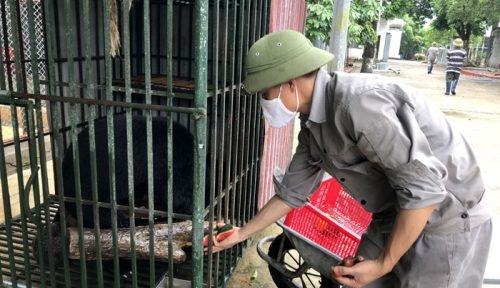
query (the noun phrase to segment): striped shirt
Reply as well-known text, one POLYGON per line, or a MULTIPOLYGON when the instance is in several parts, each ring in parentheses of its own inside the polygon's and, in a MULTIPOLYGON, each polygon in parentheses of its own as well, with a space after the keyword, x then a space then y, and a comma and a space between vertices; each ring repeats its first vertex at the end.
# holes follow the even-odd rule
POLYGON ((461 68, 463 65, 464 59, 466 54, 465 50, 461 49, 455 49, 451 50, 448 50, 447 55, 447 59, 448 63, 447 65, 446 72, 454 72, 459 73, 461 72, 461 68))

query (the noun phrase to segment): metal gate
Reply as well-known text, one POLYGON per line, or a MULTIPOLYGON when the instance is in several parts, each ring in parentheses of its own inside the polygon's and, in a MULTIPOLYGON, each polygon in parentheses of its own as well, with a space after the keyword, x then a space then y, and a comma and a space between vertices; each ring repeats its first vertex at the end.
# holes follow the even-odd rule
POLYGON ((242 226, 257 212, 257 200, 263 133, 258 96, 245 94, 242 88, 244 57, 250 45, 268 31, 269 0, 103 0, 9 0, 0 2, 0 45, 3 53, 0 59, 0 111, 2 128, 0 132, 0 178, 1 182, 0 229, 0 285, 12 287, 184 287, 218 287, 224 285, 245 249, 246 242, 214 255, 204 253, 202 237, 213 230, 214 219, 242 226), (140 231, 153 236, 158 227, 166 227, 159 238, 169 244, 163 249, 171 256, 160 259, 152 252, 159 250, 152 236, 143 244, 136 237, 140 231), (190 223, 193 232, 183 244, 184 257, 175 258, 179 249, 174 227, 180 223, 190 223), (77 243, 74 251, 67 244, 76 235, 77 243), (83 237, 88 236, 93 246, 88 246, 83 237), (111 245, 107 255, 105 249, 107 239, 111 245), (145 257, 141 252, 144 247, 150 252, 145 257), (122 244, 122 235, 130 242, 122 244), (123 245, 129 250, 123 255, 123 245))

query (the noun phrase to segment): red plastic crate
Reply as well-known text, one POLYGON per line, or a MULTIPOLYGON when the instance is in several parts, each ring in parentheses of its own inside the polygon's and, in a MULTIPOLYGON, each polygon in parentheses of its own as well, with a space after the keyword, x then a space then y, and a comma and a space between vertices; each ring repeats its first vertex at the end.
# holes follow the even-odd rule
POLYGON ((319 188, 310 198, 310 203, 307 203, 303 208, 293 209, 286 217, 283 224, 310 240, 342 258, 349 256, 354 256, 363 233, 371 222, 372 214, 368 212, 347 193, 333 177, 322 182, 319 188))

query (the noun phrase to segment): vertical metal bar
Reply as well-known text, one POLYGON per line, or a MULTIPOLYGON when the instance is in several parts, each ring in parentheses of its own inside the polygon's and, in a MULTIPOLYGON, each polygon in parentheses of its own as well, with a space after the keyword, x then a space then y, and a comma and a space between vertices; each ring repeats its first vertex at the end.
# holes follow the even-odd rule
MULTIPOLYGON (((135 212, 133 203, 135 203, 134 194, 134 163, 133 142, 134 140, 132 126, 133 128, 132 119, 132 110, 129 108, 126 109, 127 153, 127 173, 129 207, 130 231, 131 238, 130 241, 131 248, 132 276, 133 287, 137 287, 137 257, 135 239, 135 212)), ((122 1, 121 10, 123 50, 124 54, 124 67, 125 89, 125 94, 126 102, 129 103, 132 101, 131 92, 131 53, 130 44, 131 46, 130 37, 130 19, 129 14, 130 10, 129 1, 122 1)))
MULTIPOLYGON (((7 38, 6 29, 6 20, 7 16, 5 14, 5 8, 6 2, 2 1, 0 1, 0 15, 2 15, 1 19, 0 20, 0 29, 2 30, 0 34, 0 49, 3 51, 8 51, 8 49, 6 50, 4 49, 8 46, 5 42, 4 44, 4 39, 8 42, 7 38)), ((5 72, 4 73, 0 73, 0 89, 2 90, 6 90, 6 83, 5 72)), ((3 56, 3 54, 1 58, 0 56, 0 66, 4 71, 7 71, 4 61, 3 56)), ((6 53, 8 52, 3 52, 6 53)))
MULTIPOLYGON (((203 226, 203 217, 204 199, 203 195, 205 184, 206 144, 206 114, 204 115, 195 115, 195 151, 194 174, 193 213, 192 217, 193 227, 193 274, 192 287, 202 287, 203 279, 203 243, 202 239, 204 235, 203 226)), ((208 31, 208 14, 209 8, 208 1, 199 0, 195 2, 194 10, 195 12, 194 43, 195 61, 194 65, 195 79, 195 99, 194 103, 196 108, 207 109, 207 101, 206 97, 207 91, 207 59, 208 43, 207 39, 208 31)))
MULTIPOLYGON (((45 143, 42 108, 41 101, 39 97, 40 91, 39 66, 38 68, 39 61, 36 49, 37 44, 35 40, 36 39, 34 19, 35 19, 33 5, 33 0, 27 0, 27 7, 28 25, 30 45, 30 51, 32 67, 33 87, 35 98, 36 128, 36 134, 38 141, 38 148, 40 152, 40 162, 41 184, 43 193, 49 193, 47 167, 46 163, 47 161, 45 153, 45 143)), ((34 192, 35 207, 40 207, 39 191, 34 192)), ((36 223, 37 229, 41 229, 40 213, 37 213, 37 221, 36 223)), ((41 277, 42 285, 45 285, 46 277, 45 273, 42 273, 41 277)), ((42 269, 45 269, 43 262, 42 260, 42 269)))
MULTIPOLYGON (((235 122, 234 129, 234 141, 233 174, 235 179, 239 179, 235 183, 233 191, 231 195, 231 223, 239 223, 239 217, 241 213, 241 206, 240 204, 242 184, 242 178, 241 169, 242 165, 241 160, 243 159, 241 154, 242 150, 241 136, 243 131, 241 130, 243 127, 241 123, 243 119, 241 116, 242 110, 241 105, 241 99, 238 91, 233 88, 239 83, 236 70, 237 66, 237 52, 238 35, 237 26, 238 14, 237 14, 239 2, 233 1, 232 13, 231 38, 230 36, 231 50, 231 59, 230 64, 231 78, 230 87, 231 99, 234 99, 233 105, 235 122)), ((243 245, 238 245, 231 250, 231 259, 236 259, 243 253, 243 245)))
MULTIPOLYGON (((155 68, 156 73, 162 74, 161 73, 161 67, 162 59, 160 51, 161 53, 161 42, 160 40, 162 36, 161 31, 162 30, 157 27, 155 35, 156 43, 155 55, 156 59, 156 70, 155 68)), ((156 19, 158 19, 158 23, 161 23, 161 17, 163 10, 164 9, 155 9, 156 11, 156 19)), ((168 14, 168 5, 173 6, 172 1, 167 1, 167 17, 171 17, 174 15, 172 14, 168 14)), ((166 25, 168 29, 172 30, 172 26, 166 25)), ((168 20, 168 18, 165 20, 173 22, 172 20, 168 20)), ((168 40, 167 38, 167 42, 169 42, 168 40)), ((167 65, 169 65, 168 62, 167 65)), ((162 6, 161 4, 160 7, 162 6)))
MULTIPOLYGON (((45 36, 46 42, 47 63, 48 77, 49 82, 48 93, 56 96, 55 55, 56 48, 55 41, 57 37, 55 34, 55 21, 54 17, 57 13, 53 13, 54 1, 44 1, 45 36)), ((51 142, 53 154, 52 155, 54 165, 55 183, 56 191, 62 191, 62 151, 61 146, 60 124, 59 120, 61 112, 60 109, 62 107, 52 100, 50 107, 50 116, 51 130, 55 131, 52 135, 51 142)), ((69 271, 68 249, 64 244, 63 247, 64 281, 65 287, 71 287, 71 279, 69 271)), ((43 196, 44 200, 45 222, 50 236, 52 233, 52 226, 47 224, 51 222, 49 211, 50 209, 49 194, 45 192, 43 196)), ((49 256, 50 276, 50 283, 56 283, 54 265, 54 259, 49 256)), ((66 239, 66 222, 65 217, 61 217, 60 228, 62 239, 66 239)), ((58 197, 59 205, 59 209, 64 210, 64 202, 61 192, 58 197)), ((49 254, 52 254, 52 240, 50 237, 48 242, 49 248, 49 254)))
MULTIPOLYGON (((5 155, 5 151, 4 147, 2 129, 0 128, 0 181, 2 192, 3 207, 2 207, 4 215, 5 227, 7 239, 11 239, 11 223, 10 223, 12 216, 10 204, 10 194, 8 182, 8 179, 5 155)), ((9 243, 12 241, 8 241, 8 245, 7 249, 9 257, 8 262, 12 272, 14 263, 14 262, 10 255, 12 255, 12 242, 9 247, 9 243)), ((0 268, 0 280, 2 284, 4 281, 3 272, 0 268)), ((0 259, 0 263, 3 267, 4 263, 4 260, 0 259)))
MULTIPOLYGON (((146 124, 147 160, 148 190, 148 208, 149 230, 149 235, 153 235, 154 217, 153 213, 155 204, 154 201, 154 188, 153 154, 152 115, 151 110, 146 110, 146 124)), ((151 43, 150 39, 151 35, 150 28, 150 9, 151 5, 149 0, 144 0, 143 7, 143 27, 144 36, 143 34, 144 48, 144 63, 145 85, 146 92, 145 99, 146 104, 152 104, 151 93, 151 43)), ((155 270, 154 253, 150 253, 149 262, 149 284, 151 288, 155 285, 155 270)), ((149 242, 149 251, 154 251, 154 244, 153 237, 150 237, 149 242)))
MULTIPOLYGON (((7 241, 8 257, 8 261, 9 265, 12 284, 14 288, 17 287, 17 275, 15 263, 14 252, 14 247, 12 239, 12 214, 10 198, 10 192, 8 188, 7 182, 6 180, 3 189, 4 216, 5 222, 6 236, 9 241, 7 241)), ((11 104, 11 117, 13 122, 17 118, 15 111, 15 106, 11 104)), ((17 125, 13 125, 14 133, 14 139, 19 139, 18 136, 17 125)), ((15 148, 16 150, 16 159, 18 154, 18 143, 15 148)), ((5 159, 4 155, 2 155, 4 159, 2 163, 5 163, 5 159)), ((21 172, 17 171, 18 177, 21 172)), ((16 167, 22 167, 21 165, 16 167)), ((6 172, 6 169, 2 170, 6 172)), ((7 177, 5 174, 5 180, 7 177)), ((2 147, 3 149, 3 142, 2 147)))
MULTIPOLYGON (((245 224, 253 215, 251 212, 254 198, 258 190, 255 190, 254 185, 255 170, 254 168, 257 161, 253 152, 255 148, 253 145, 255 137, 259 136, 255 134, 255 126, 260 120, 256 116, 254 109, 254 100, 255 96, 247 95, 241 88, 239 93, 242 93, 247 101, 248 125, 248 136, 247 141, 249 145, 247 149, 248 157, 247 162, 248 168, 248 172, 246 184, 247 189, 246 198, 247 207, 245 210, 245 214, 243 217, 245 224)), ((249 42, 249 19, 250 1, 245 1, 245 20, 242 24, 243 28, 242 33, 244 37, 242 41, 242 53, 243 51, 242 59, 245 59, 248 50, 249 42)), ((244 78, 244 64, 242 61, 241 68, 241 77, 244 78)))
MULTIPOLYGON (((218 167, 217 162, 219 157, 218 150, 219 146, 218 129, 219 124, 218 117, 218 101, 220 97, 219 86, 219 37, 220 2, 220 0, 214 0, 212 16, 212 44, 212 81, 213 91, 211 117, 210 131, 211 135, 210 172, 210 191, 204 191, 210 193, 209 214, 209 231, 213 231, 213 221, 215 214, 214 202, 216 190, 219 196, 222 194, 221 191, 222 181, 217 181, 216 172, 218 167)), ((212 253, 212 246, 209 244, 207 270, 208 272, 207 283, 219 283, 219 276, 218 269, 220 261, 219 253, 215 256, 212 253), (213 271, 213 263, 212 259, 215 257, 215 263, 216 271, 213 271)))
MULTIPOLYGON (((182 41, 177 41, 177 50, 176 48, 178 58, 177 61, 177 68, 176 75, 178 76, 184 76, 182 75, 181 75, 182 59, 182 52, 181 54, 182 48, 182 41)), ((178 8, 179 13, 178 14, 178 21, 180 24, 183 18, 184 18, 182 14, 183 8, 182 10, 182 5, 179 5, 178 8)), ((177 25, 177 27, 176 36, 177 34, 179 39, 182 34, 182 25, 177 25)), ((167 61, 168 63, 168 58, 167 61)))
MULTIPOLYGON (((50 12, 53 18, 54 40, 53 44, 54 48, 54 62, 56 66, 58 79, 54 79, 54 81, 63 81, 64 69, 63 71, 65 60, 62 55, 63 51, 61 43, 65 43, 64 40, 64 34, 61 30, 61 27, 64 27, 64 18, 61 14, 59 8, 63 6, 63 0, 57 0, 52 2, 51 7, 52 11, 48 11, 50 12)), ((66 117, 66 112, 65 103, 61 101, 62 102, 54 102, 59 104, 60 114, 58 118, 54 121, 61 121, 61 127, 65 126, 67 122, 66 117)), ((56 84, 56 88, 58 86, 59 95, 65 95, 65 91, 67 88, 63 85, 56 84)), ((65 133, 62 137, 63 149, 68 146, 68 137, 65 133)))
MULTIPOLYGON (((49 193, 48 183, 47 162, 45 151, 45 142, 43 121, 42 106, 39 96, 40 92, 39 63, 38 55, 36 49, 37 44, 35 40, 36 39, 34 19, 35 19, 33 4, 34 6, 33 0, 27 0, 27 11, 30 53, 31 57, 31 65, 33 81, 33 89, 35 96, 36 129, 36 134, 38 141, 38 148, 40 152, 40 170, 42 193, 44 195, 49 193)), ((41 210, 37 207, 40 207, 40 192, 38 187, 34 186, 34 205, 38 208, 35 217, 35 224, 37 228, 37 235, 40 235, 42 226, 41 218, 41 210)), ((41 259, 40 257, 41 268, 43 272, 47 268, 45 267, 46 259, 44 259, 43 253, 40 253, 41 259)), ((40 273, 42 286, 46 286, 47 278, 45 273, 40 273)), ((41 242, 40 237, 37 237, 38 243, 38 247, 41 247, 41 242)))
MULTIPOLYGON (((111 218, 113 237, 112 241, 113 245, 113 255, 114 259, 117 259, 118 251, 118 240, 116 236, 117 226, 117 219, 116 215, 117 211, 116 192, 116 188, 114 152, 115 152, 114 145, 114 137, 113 106, 107 106, 106 108, 108 139, 107 143, 108 157, 108 168, 109 166, 108 176, 110 180, 109 185, 111 208, 111 218)), ((112 60, 110 54, 111 50, 110 27, 110 19, 109 15, 110 7, 110 2, 115 0, 106 0, 101 3, 103 3, 104 48, 105 68, 105 84, 106 82, 105 92, 107 100, 113 100, 113 92, 112 83, 113 69, 112 60)), ((119 266, 118 261, 114 261, 114 279, 120 279, 119 266)), ((115 280, 112 287, 120 287, 120 282, 115 280)))
MULTIPOLYGON (((18 109, 12 102, 11 107, 11 113, 12 125, 14 137, 15 159, 16 163, 17 183, 18 189, 17 193, 20 198, 20 202, 22 206, 22 201, 24 194, 23 192, 24 180, 22 168, 23 167, 22 160, 22 152, 20 143, 19 126, 19 121, 17 113, 18 109)), ((12 278, 16 279, 12 282, 17 285, 17 276, 12 278)), ((16 270, 13 271, 13 273, 17 274, 16 270)), ((25 108, 20 108, 23 109, 25 108)))
MULTIPOLYGON (((16 91, 21 92, 26 91, 25 86, 25 82, 22 74, 24 70, 22 64, 21 60, 24 56, 22 52, 22 38, 21 27, 18 22, 20 18, 19 15, 19 2, 14 0, 10 0, 9 3, 10 8, 11 30, 12 39, 14 52, 15 56, 14 56, 16 80, 16 91)), ((10 53, 10 51, 6 51, 6 53, 10 53)))
MULTIPOLYGON (((169 160, 167 163, 167 182, 167 208, 168 212, 167 219, 169 229, 168 230, 168 243, 169 241, 168 249, 169 255, 173 255, 173 221, 172 217, 173 213, 173 198, 172 200, 173 192, 173 152, 172 145, 173 147, 172 132, 172 113, 168 112, 168 119, 169 117, 167 136, 167 159, 169 160)), ((167 1, 167 23, 166 34, 167 72, 166 82, 167 88, 167 105, 172 106, 174 94, 173 89, 173 24, 174 10, 172 1, 167 1)), ((168 287, 173 287, 173 282, 174 268, 173 257, 169 257, 168 287)), ((179 61, 178 66, 179 68, 181 66, 179 61)), ((180 25, 178 25, 180 30, 180 25)))
MULTIPOLYGON (((101 81, 101 62, 103 57, 99 54, 101 46, 100 45, 101 35, 99 34, 100 28, 103 23, 99 20, 103 18, 98 17, 100 14, 99 6, 100 6, 98 1, 93 1, 91 2, 93 9, 93 15, 95 15, 95 23, 96 21, 94 32, 95 37, 93 39, 94 43, 95 57, 95 79, 99 79, 97 81, 101 81)), ((98 88, 97 93, 97 97, 100 98, 99 96, 101 91, 98 88)), ((96 107, 98 108, 97 113, 99 115, 101 115, 100 111, 100 107, 96 107)), ((102 13, 106 13, 106 11, 102 11, 102 13)))
MULTIPOLYGON (((42 191, 43 194, 49 194, 47 170, 47 159, 45 153, 45 142, 43 122, 42 107, 40 99, 35 99, 36 127, 36 134, 38 138, 38 148, 40 152, 40 171, 42 191)), ((40 94, 40 82, 38 64, 38 54, 36 53, 35 28, 34 20, 35 18, 33 6, 33 0, 28 0, 26 3, 27 6, 29 41, 31 60, 31 68, 33 80, 33 90, 35 94, 40 94)), ((33 188, 33 198, 35 207, 41 207, 40 202, 40 193, 38 185, 40 181, 35 181, 33 188)), ((42 226, 41 221, 41 211, 36 211, 39 213, 35 213, 35 225, 37 228, 37 235, 40 235, 42 226)), ((42 286, 46 286, 47 281, 45 272, 40 274, 42 286)), ((40 253, 41 258, 39 262, 43 271, 46 269, 44 256, 40 253)), ((38 247, 41 247, 41 241, 40 237, 37 237, 38 243, 38 247)))
MULTIPOLYGON (((229 221, 228 206, 229 208, 229 197, 232 184, 234 179, 231 176, 231 145, 232 141, 230 131, 232 123, 231 112, 228 108, 228 101, 230 101, 226 88, 228 84, 228 68, 226 64, 228 61, 228 27, 229 7, 228 0, 225 0, 222 6, 223 12, 221 16, 223 20, 221 24, 223 25, 222 40, 221 38, 222 44, 220 48, 221 52, 221 79, 222 92, 221 97, 221 119, 229 119, 222 125, 222 130, 220 133, 220 138, 224 143, 221 148, 220 154, 221 153, 223 161, 221 160, 218 178, 219 178, 219 183, 223 183, 223 188, 225 188, 224 196, 219 198, 217 218, 229 221), (224 211, 221 210, 225 207, 224 211)), ((226 250, 218 254, 220 258, 224 259, 222 265, 222 270, 220 274, 224 277, 228 274, 228 269, 230 269, 226 263, 228 258, 227 255, 230 251, 226 250)))
MULTIPOLYGON (((97 281, 98 287, 104 287, 103 273, 102 256, 101 249, 100 232, 99 209, 97 204, 98 198, 98 189, 97 180, 100 175, 97 175, 96 142, 95 120, 96 118, 96 109, 95 105, 90 105, 88 108, 89 115, 88 120, 89 145, 91 182, 92 205, 94 224, 94 232, 96 257, 97 273, 97 281)), ((83 55, 84 53, 83 67, 80 65, 83 69, 85 73, 83 73, 83 98, 96 99, 93 80, 93 71, 91 55, 91 40, 90 29, 83 28, 83 55)), ((82 3, 83 27, 91 27, 90 12, 90 0, 84 0, 82 3)), ((98 64, 96 66, 97 70, 99 70, 98 64)))
POLYGON ((258 195, 260 179, 260 165, 261 161, 262 141, 262 137, 261 128, 263 127, 262 122, 261 112, 259 98, 252 94, 253 109, 254 121, 252 121, 253 129, 255 132, 252 136, 253 141, 252 144, 252 157, 254 160, 254 166, 252 178, 253 180, 252 191, 254 191, 254 194, 252 198, 252 202, 250 206, 249 214, 254 216, 257 212, 257 207, 258 195))
MULTIPOLYGON (((26 101, 26 106, 24 109, 27 122, 28 145, 30 164, 30 177, 34 177, 32 187, 25 187, 28 188, 32 188, 33 194, 38 195, 38 172, 37 155, 36 151, 34 125, 33 107, 32 102, 26 101)), ((28 238, 28 231, 27 224, 29 218, 32 218, 30 214, 31 213, 29 200, 30 190, 26 190, 22 188, 23 193, 21 195, 20 202, 22 223, 21 221, 23 243, 24 247, 30 247, 30 242, 28 238)), ((26 276, 25 280, 27 287, 32 287, 32 283, 30 257, 30 249, 24 249, 24 264, 26 276)))
MULTIPOLYGON (((74 27, 74 42, 76 46, 74 49, 76 56, 74 60, 76 63, 74 67, 75 71, 77 71, 74 79, 75 85, 78 83, 83 83, 85 75, 84 70, 83 64, 81 58, 82 54, 83 56, 82 49, 83 46, 82 41, 82 27, 81 23, 82 19, 80 14, 81 6, 84 0, 71 1, 74 2, 74 27)), ((85 105, 80 103, 79 107, 80 111, 79 112, 81 121, 86 118, 85 115, 85 105)), ((85 97, 82 95, 83 89, 79 88, 79 97, 85 97)), ((89 29, 89 26, 83 28, 87 33, 89 29)), ((76 97, 76 93, 74 96, 76 97)), ((77 91, 77 89, 74 90, 77 91)))
POLYGON ((263 1, 262 10, 263 12, 262 19, 266 20, 261 22, 263 24, 260 31, 261 35, 259 36, 263 36, 269 32, 269 18, 270 2, 271 0, 260 0, 263 1))
POLYGON ((238 193, 239 199, 237 202, 239 207, 237 209, 239 217, 237 224, 239 226, 243 225, 246 214, 247 201, 248 159, 249 142, 245 141, 248 132, 247 127, 248 120, 247 101, 247 97, 244 97, 241 92, 242 75, 243 51, 244 23, 245 19, 244 14, 245 1, 241 0, 237 12, 237 18, 240 22, 235 26, 240 29, 236 32, 237 38, 236 36, 235 71, 236 75, 235 76, 237 85, 235 86, 237 90, 235 92, 241 104, 241 112, 245 116, 241 118, 243 123, 240 129, 237 130, 241 132, 242 137, 240 142, 242 154, 240 160, 241 162, 239 171, 243 174, 240 177, 240 193, 238 193))
MULTIPOLYGON (((75 200, 78 228, 79 239, 84 239, 83 234, 83 222, 82 201, 82 197, 80 173, 80 162, 78 134, 78 129, 77 125, 79 121, 76 104, 70 103, 69 107, 70 113, 70 118, 72 151, 74 167, 74 177, 75 181, 74 185, 75 191, 75 200)), ((72 47, 75 39, 73 37, 75 32, 73 20, 75 19, 71 11, 72 3, 79 4, 70 0, 66 0, 63 9, 64 9, 65 21, 65 33, 67 60, 67 67, 69 90, 70 95, 76 95, 76 83, 74 72, 74 48, 72 47)), ((81 287, 87 287, 87 272, 85 252, 83 241, 79 241, 80 266, 81 287)), ((75 13, 78 14, 78 9, 75 8, 75 13)))

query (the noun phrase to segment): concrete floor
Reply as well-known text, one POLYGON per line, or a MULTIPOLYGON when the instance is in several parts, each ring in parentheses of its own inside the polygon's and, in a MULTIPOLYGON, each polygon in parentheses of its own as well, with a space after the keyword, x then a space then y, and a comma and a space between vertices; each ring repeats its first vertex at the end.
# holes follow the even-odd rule
MULTIPOLYGON (((424 96, 432 103, 440 108, 448 117, 453 126, 463 133, 475 150, 476 154, 483 169, 487 192, 486 198, 489 202, 493 214, 494 228, 493 243, 500 243, 500 179, 498 175, 500 159, 500 79, 462 75, 458 84, 456 96, 443 96, 445 87, 445 72, 443 66, 435 66, 433 73, 428 76, 425 64, 420 62, 396 60, 389 60, 388 69, 399 70, 400 74, 395 73, 391 70, 381 71, 375 71, 376 74, 383 74, 397 81, 405 82, 422 90, 424 96)), ((274 225, 253 238, 253 245, 249 247, 236 268, 228 284, 229 288, 244 287, 259 287, 263 288, 276 287, 270 277, 266 262, 261 259, 256 252, 255 244, 263 237, 281 233, 281 229, 274 225)), ((500 287, 500 247, 492 244, 485 277, 488 282, 498 282, 498 284, 485 284, 482 288, 489 288, 500 287)))

